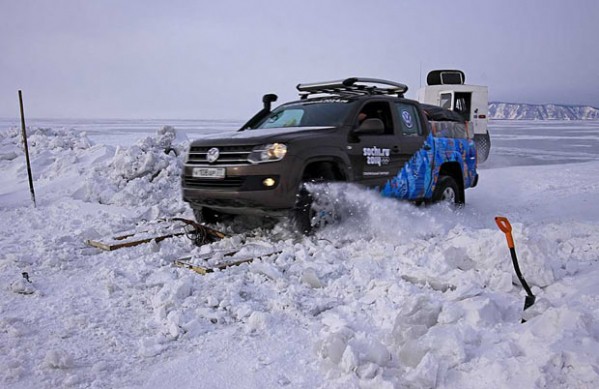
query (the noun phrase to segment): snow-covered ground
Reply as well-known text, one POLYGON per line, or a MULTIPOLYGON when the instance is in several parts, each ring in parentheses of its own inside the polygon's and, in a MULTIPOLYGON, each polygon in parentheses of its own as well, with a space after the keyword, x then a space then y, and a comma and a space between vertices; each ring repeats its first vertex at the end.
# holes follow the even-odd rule
POLYGON ((467 207, 454 211, 444 206, 419 207, 385 198, 357 187, 331 186, 326 190, 345 218, 308 238, 292 233, 284 222, 235 234, 238 224, 224 230, 232 236, 210 246, 196 249, 185 236, 108 252, 86 246, 83 241, 117 235, 138 225, 152 230, 155 219, 192 215, 180 198, 179 176, 186 132, 191 135, 235 128, 238 122, 170 122, 179 133, 154 122, 31 122, 28 136, 38 208, 32 207, 19 129, 7 120, 0 122, 0 387, 15 388, 83 387, 88 388, 428 388, 599 388, 599 122, 492 122, 493 149, 489 161, 480 167, 479 186, 467 192, 467 207), (214 254, 213 263, 223 250, 246 243, 246 252, 281 251, 254 262, 203 276, 171 265, 176 258, 214 254), (537 297, 537 303, 523 314, 528 321, 520 323, 525 294, 515 277, 505 237, 493 223, 495 215, 506 215, 512 223, 520 267, 537 297))

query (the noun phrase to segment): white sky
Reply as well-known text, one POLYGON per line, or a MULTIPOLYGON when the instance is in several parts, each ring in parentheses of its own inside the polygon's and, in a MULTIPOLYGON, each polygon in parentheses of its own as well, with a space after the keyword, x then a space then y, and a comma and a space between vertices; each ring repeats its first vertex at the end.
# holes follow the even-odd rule
POLYGON ((34 118, 165 118, 246 119, 261 107, 261 95, 272 91, 280 96, 279 103, 296 98, 295 84, 354 76, 383 78, 405 83, 411 87, 407 97, 414 97, 420 83, 420 68, 424 83, 428 71, 437 68, 457 68, 465 70, 468 83, 489 85, 491 101, 599 105, 599 0, 503 0, 499 1, 435 0, 426 1, 390 0, 215 1, 187 0, 155 1, 0 0, 0 117, 18 117, 17 89, 24 90, 26 116, 34 118))

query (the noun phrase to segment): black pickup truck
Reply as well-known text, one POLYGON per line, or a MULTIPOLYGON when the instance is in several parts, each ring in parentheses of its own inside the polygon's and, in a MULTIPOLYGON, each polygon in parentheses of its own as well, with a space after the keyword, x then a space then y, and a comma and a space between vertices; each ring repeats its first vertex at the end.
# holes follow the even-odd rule
POLYGON ((417 201, 449 201, 460 204, 465 201, 464 189, 477 185, 476 152, 471 133, 461 117, 453 112, 404 98, 408 86, 390 81, 366 78, 349 78, 344 80, 297 85, 301 98, 271 110, 271 103, 277 99, 275 95, 264 95, 264 108, 231 136, 209 136, 193 141, 186 158, 182 178, 182 198, 190 204, 198 221, 212 223, 227 215, 256 214, 271 216, 292 216, 299 230, 308 233, 314 226, 311 195, 305 183, 337 181, 353 182, 377 189, 385 196, 417 201))

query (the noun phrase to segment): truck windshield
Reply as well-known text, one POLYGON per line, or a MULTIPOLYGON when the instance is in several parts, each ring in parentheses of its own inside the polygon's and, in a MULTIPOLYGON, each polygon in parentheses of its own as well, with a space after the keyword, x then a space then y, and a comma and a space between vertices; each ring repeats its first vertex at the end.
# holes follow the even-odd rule
POLYGON ((344 121, 352 108, 353 104, 346 100, 336 100, 334 101, 318 101, 293 103, 281 106, 276 109, 271 113, 254 128, 258 129, 292 127, 301 127, 340 126, 344 121))

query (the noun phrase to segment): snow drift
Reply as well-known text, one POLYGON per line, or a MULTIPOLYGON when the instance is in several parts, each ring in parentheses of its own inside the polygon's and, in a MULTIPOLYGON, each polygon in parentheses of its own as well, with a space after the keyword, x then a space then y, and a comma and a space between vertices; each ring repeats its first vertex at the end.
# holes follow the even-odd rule
POLYGON ((336 203, 342 221, 325 227, 312 237, 297 235, 284 221, 235 233, 232 227, 218 226, 231 236, 208 247, 196 248, 184 236, 107 253, 83 245, 85 239, 113 235, 137 225, 151 225, 153 219, 192 215, 180 198, 181 156, 187 142, 167 126, 131 145, 112 146, 91 142, 83 132, 51 129, 31 130, 29 143, 39 207, 30 206, 19 131, 10 129, 0 132, 0 167, 2 171, 0 245, 0 381, 3 386, 19 388, 58 387, 235 387, 252 388, 275 387, 370 388, 597 387, 599 383, 599 286, 599 227, 597 161, 576 164, 480 169, 480 185, 468 193, 467 207, 456 211, 444 206, 416 207, 349 185, 330 185, 320 194, 336 203), (247 254, 275 248, 277 252, 254 262, 203 276, 172 266, 172 261, 186 255, 198 259, 212 253, 214 262, 227 249, 245 244, 247 254), (537 297, 537 303, 523 314, 524 293, 514 274, 504 236, 494 225, 493 217, 500 214, 510 217, 522 270, 537 297))

